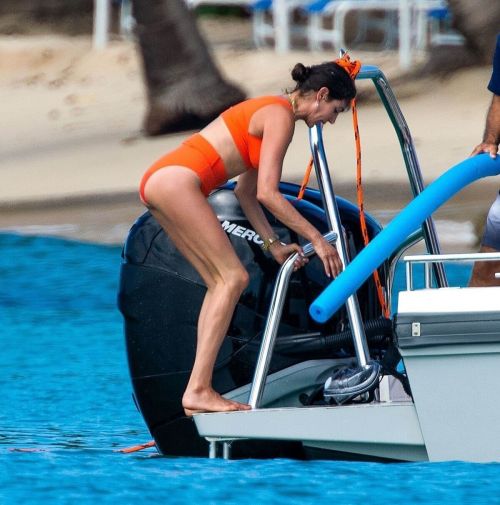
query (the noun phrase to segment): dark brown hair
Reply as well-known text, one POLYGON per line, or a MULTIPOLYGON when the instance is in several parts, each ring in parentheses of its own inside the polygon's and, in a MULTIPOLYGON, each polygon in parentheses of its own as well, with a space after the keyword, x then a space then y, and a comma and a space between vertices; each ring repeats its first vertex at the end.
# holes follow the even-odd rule
POLYGON ((305 66, 301 63, 297 63, 293 69, 291 75, 296 84, 295 88, 291 91, 299 91, 301 95, 311 91, 317 91, 323 87, 327 87, 329 91, 329 100, 333 99, 342 100, 350 100, 356 96, 356 88, 354 82, 346 71, 339 65, 333 62, 327 62, 321 64, 309 66, 305 66))

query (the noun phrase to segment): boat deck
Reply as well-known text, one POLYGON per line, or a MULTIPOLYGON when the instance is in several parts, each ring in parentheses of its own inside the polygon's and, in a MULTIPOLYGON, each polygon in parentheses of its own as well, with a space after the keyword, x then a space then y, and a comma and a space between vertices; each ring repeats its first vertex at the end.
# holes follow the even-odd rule
POLYGON ((382 402, 378 403, 351 405, 341 407, 331 406, 276 408, 255 409, 250 411, 245 411, 198 414, 194 418, 199 434, 210 441, 227 441, 240 439, 299 440, 306 446, 329 450, 344 451, 373 456, 409 461, 424 461, 428 459, 422 434, 414 405, 410 402, 382 402))

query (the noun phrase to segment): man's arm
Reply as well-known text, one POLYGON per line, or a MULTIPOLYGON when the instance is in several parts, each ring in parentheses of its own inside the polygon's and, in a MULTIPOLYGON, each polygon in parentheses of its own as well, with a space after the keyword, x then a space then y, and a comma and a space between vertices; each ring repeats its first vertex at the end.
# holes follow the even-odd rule
POLYGON ((482 143, 475 147, 470 156, 485 152, 490 154, 492 158, 496 157, 500 140, 500 96, 495 94, 494 94, 488 111, 483 139, 482 143))

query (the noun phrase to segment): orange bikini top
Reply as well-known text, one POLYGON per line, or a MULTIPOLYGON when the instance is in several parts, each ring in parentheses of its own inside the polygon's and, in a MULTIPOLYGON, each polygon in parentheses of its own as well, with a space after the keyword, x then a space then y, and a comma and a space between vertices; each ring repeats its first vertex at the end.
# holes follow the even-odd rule
POLYGON ((293 110, 291 104, 285 97, 279 96, 265 96, 263 97, 255 98, 244 101, 224 111, 221 116, 229 130, 236 146, 246 166, 257 170, 259 163, 262 138, 249 134, 249 124, 254 113, 265 106, 273 104, 278 104, 293 110))

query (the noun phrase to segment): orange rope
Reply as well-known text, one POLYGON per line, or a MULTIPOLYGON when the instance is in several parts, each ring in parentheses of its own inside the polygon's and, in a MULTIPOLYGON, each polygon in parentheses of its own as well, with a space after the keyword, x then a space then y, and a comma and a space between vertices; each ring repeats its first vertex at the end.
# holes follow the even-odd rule
POLYGON ((305 172, 301 187, 297 196, 297 200, 301 200, 303 197, 304 193, 309 181, 313 165, 313 158, 311 157, 305 172))
MULTIPOLYGON (((369 239, 364 208, 364 196, 362 182, 361 145, 360 140, 356 101, 354 97, 351 102, 352 113, 356 152, 356 176, 357 198, 359 209, 361 231, 365 247, 369 243, 369 239)), ((361 68, 361 62, 357 60, 351 61, 349 56, 346 52, 342 57, 333 61, 345 70, 354 81, 361 68)), ((385 317, 389 317, 389 309, 386 302, 378 270, 374 270, 373 275, 377 291, 377 296, 383 313, 385 317)), ((311 156, 297 198, 298 200, 302 199, 309 180, 313 165, 313 160, 311 156)))
POLYGON ((153 440, 146 443, 141 444, 133 446, 126 448, 120 449, 114 452, 118 452, 126 454, 140 451, 155 446, 155 441, 153 440))
MULTIPOLYGON (((370 242, 369 238, 364 209, 364 195, 362 183, 361 145, 360 140, 358 121, 356 102, 354 98, 351 103, 354 134, 356 149, 356 176, 357 198, 359 210, 361 231, 365 247, 370 242)), ((373 272, 373 276, 376 287, 378 299, 383 313, 386 318, 390 317, 389 311, 384 294, 379 274, 377 268, 373 272)))

